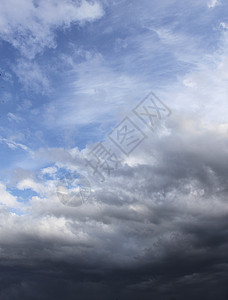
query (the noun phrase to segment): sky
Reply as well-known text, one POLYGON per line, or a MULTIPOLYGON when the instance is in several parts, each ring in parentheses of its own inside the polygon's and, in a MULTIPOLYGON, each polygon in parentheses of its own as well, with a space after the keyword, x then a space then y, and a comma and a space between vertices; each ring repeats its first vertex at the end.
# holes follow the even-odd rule
POLYGON ((228 217, 228 178, 228 4, 226 0, 140 0, 0 0, 0 249, 0 300, 18 299, 141 300, 201 300, 228 299, 228 217))

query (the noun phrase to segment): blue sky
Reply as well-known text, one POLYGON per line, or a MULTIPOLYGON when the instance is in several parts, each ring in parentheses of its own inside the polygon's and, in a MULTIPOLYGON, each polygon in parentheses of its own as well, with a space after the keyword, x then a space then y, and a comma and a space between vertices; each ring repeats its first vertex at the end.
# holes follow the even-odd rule
MULTIPOLYGON (((148 1, 137 3, 122 1, 99 2, 82 9, 82 15, 68 16, 67 11, 59 13, 61 7, 55 6, 55 2, 47 2, 48 11, 47 15, 41 15, 45 5, 43 1, 37 8, 32 2, 22 1, 23 13, 17 18, 17 11, 8 4, 2 4, 1 55, 2 84, 1 97, 5 102, 1 104, 1 137, 22 144, 35 152, 41 147, 75 147, 84 148, 87 143, 100 140, 118 120, 118 110, 130 108, 151 89, 163 93, 172 86, 178 84, 187 74, 198 71, 202 68, 213 67, 213 55, 221 50, 222 39, 225 29, 221 24, 227 24, 227 6, 225 2, 192 1, 188 3, 177 1, 165 2, 148 1)), ((29 159, 29 153, 18 147, 13 150, 9 147, 4 150, 4 169, 20 164, 21 159, 29 159)), ((68 5, 76 9, 78 3, 69 1, 68 5)))
MULTIPOLYGON (((157 196, 166 194, 166 209, 170 208, 171 199, 176 199, 173 211, 180 205, 181 209, 189 209, 193 212, 210 214, 212 202, 218 215, 228 209, 221 198, 214 196, 219 191, 224 191, 226 169, 228 124, 227 119, 228 71, 228 3, 224 0, 195 0, 189 1, 173 0, 167 1, 146 0, 138 1, 116 0, 79 1, 75 0, 19 0, 0 1, 0 101, 0 206, 14 237, 18 223, 22 228, 18 236, 23 236, 26 232, 39 238, 56 239, 70 244, 73 234, 82 242, 88 239, 92 246, 96 247, 103 234, 107 239, 112 236, 114 245, 118 237, 122 239, 129 228, 123 219, 131 220, 134 214, 141 214, 146 218, 151 207, 150 200, 155 205, 154 209, 159 211, 157 196), (107 140, 107 136, 124 117, 133 117, 132 110, 151 90, 171 109, 172 114, 159 133, 152 134, 139 123, 150 137, 128 157, 121 154, 122 166, 102 187, 85 164, 85 158, 96 143, 107 140), (81 174, 90 180, 93 194, 88 203, 72 211, 59 200, 56 190, 66 171, 81 174), (214 189, 208 199, 208 205, 204 211, 200 203, 188 202, 190 198, 210 190, 214 189), (122 220, 121 228, 106 221, 99 223, 99 209, 109 214, 111 219, 122 220), (89 216, 87 221, 79 219, 83 216, 89 216), (74 232, 77 225, 81 234, 74 232), (32 223, 34 229, 28 230, 32 223), (188 176, 183 175, 187 169, 188 176), (216 157, 218 151, 222 152, 216 157)), ((133 258, 140 249, 140 237, 136 237, 125 247, 120 247, 117 256, 111 256, 109 263, 114 266, 135 264, 133 258), (129 258, 127 252, 128 246, 130 253, 129 258)), ((102 244, 109 255, 113 245, 102 244)), ((146 249, 142 256, 142 264, 148 259, 146 249)), ((168 230, 165 223, 161 230, 163 235, 168 230)), ((65 252, 55 254, 62 259, 65 252)), ((106 264, 98 254, 98 262, 106 264)), ((181 231, 180 224, 176 224, 176 229, 181 231)), ((78 249, 76 260, 81 257, 78 249)), ((144 243, 150 245, 146 237, 144 243)))

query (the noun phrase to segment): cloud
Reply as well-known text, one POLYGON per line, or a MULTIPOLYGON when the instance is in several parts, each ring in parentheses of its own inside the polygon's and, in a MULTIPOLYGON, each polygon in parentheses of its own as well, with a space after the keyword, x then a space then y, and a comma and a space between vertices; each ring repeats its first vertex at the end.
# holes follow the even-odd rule
POLYGON ((52 175, 56 173, 57 169, 56 167, 46 167, 48 168, 44 168, 41 170, 42 174, 47 174, 52 175))
MULTIPOLYGON (((3 243, 1 255, 5 262, 14 260, 14 265, 21 274, 21 266, 46 274, 49 284, 58 273, 60 264, 66 267, 61 268, 60 282, 64 281, 65 276, 77 286, 86 275, 86 286, 93 284, 98 287, 101 280, 105 286, 100 287, 103 293, 108 287, 116 291, 112 282, 118 283, 121 291, 130 294, 133 289, 137 295, 143 290, 147 296, 171 293, 174 286, 183 286, 179 291, 182 296, 184 289, 206 278, 218 288, 220 280, 210 276, 211 272, 216 269, 220 277, 225 268, 224 264, 217 264, 217 259, 223 260, 227 252, 226 235, 228 206, 226 201, 227 191, 226 175, 228 170, 227 159, 227 142, 226 133, 218 127, 210 128, 203 126, 199 120, 190 119, 187 115, 183 116, 175 115, 168 122, 169 134, 154 136, 135 151, 132 159, 143 156, 145 161, 132 166, 125 163, 109 178, 101 186, 97 180, 92 180, 92 174, 88 168, 87 175, 93 185, 92 197, 83 204, 74 208, 63 205, 58 198, 55 189, 56 179, 37 183, 33 180, 23 179, 17 187, 21 189, 32 189, 41 195, 32 197, 29 203, 23 205, 27 215, 19 217, 15 215, 5 215, 6 220, 12 225, 2 227, 1 235, 3 243), (47 261, 48 265, 43 265, 42 261, 47 261), (175 273, 171 272, 176 264, 175 273), (197 262, 206 262, 200 266, 197 262), (129 279, 129 269, 132 275, 129 279), (24 251, 20 251, 22 244, 24 251)), ((66 150, 49 149, 45 156, 70 172, 81 168, 79 153, 66 150)), ((25 277, 26 286, 33 286, 28 293, 34 293, 35 278, 30 281, 25 277)), ((41 169, 42 173, 56 174, 56 168, 41 169)), ((26 290, 25 286, 17 287, 19 295, 26 290)), ((82 289, 84 299, 89 299, 89 295, 82 289)), ((43 279, 36 284, 42 287, 43 279)), ((8 279, 13 290, 13 283, 8 279)), ((45 155, 44 149, 41 155, 45 155)))
POLYGON ((12 121, 19 122, 23 120, 21 117, 17 116, 12 113, 8 113, 8 117, 9 121, 12 121))
POLYGON ((40 65, 36 63, 36 62, 24 59, 19 59, 15 65, 12 68, 14 72, 17 76, 20 83, 23 85, 24 89, 43 94, 47 93, 51 90, 49 81, 45 72, 40 65))
POLYGON ((144 85, 137 77, 124 72, 122 73, 117 72, 110 67, 100 53, 88 53, 87 51, 85 60, 79 64, 73 61, 73 66, 71 72, 71 79, 67 84, 69 87, 65 94, 48 104, 44 108, 44 122, 48 123, 49 126, 55 126, 57 125, 62 127, 67 126, 84 125, 101 121, 103 122, 115 120, 115 114, 119 113, 119 106, 125 104, 129 99, 128 91, 134 92, 139 94, 139 85, 149 86, 145 83, 144 85), (123 98, 124 94, 128 98, 123 98))
POLYGON ((0 183, 0 204, 1 204, 0 206, 4 205, 5 206, 9 208, 9 207, 12 208, 17 208, 19 206, 19 202, 17 202, 17 198, 11 195, 6 189, 5 185, 2 183, 0 183))
POLYGON ((219 5, 220 3, 220 1, 218 0, 210 0, 207 4, 208 8, 213 8, 219 5))
POLYGON ((20 190, 30 189, 34 191, 39 194, 43 194, 44 190, 42 185, 38 183, 37 183, 31 179, 30 178, 22 180, 18 183, 17 188, 20 190))
POLYGON ((0 143, 6 143, 9 148, 14 150, 17 149, 23 149, 23 150, 28 152, 30 151, 28 147, 25 145, 18 143, 15 142, 15 141, 8 139, 0 137, 0 143))
POLYGON ((50 0, 46 1, 42 0, 37 1, 23 0, 19 2, 14 0, 11 0, 6 3, 0 3, 0 37, 11 44, 21 52, 25 57, 32 58, 38 53, 43 51, 47 47, 55 47, 54 33, 56 29, 60 29, 68 27, 76 22, 82 24, 87 21, 91 21, 95 20, 103 15, 103 11, 101 5, 96 2, 91 3, 84 0, 78 3, 76 1, 66 0, 60 2, 55 0, 50 0))
POLYGON ((221 28, 227 30, 228 28, 228 24, 224 22, 221 22, 220 24, 221 28))

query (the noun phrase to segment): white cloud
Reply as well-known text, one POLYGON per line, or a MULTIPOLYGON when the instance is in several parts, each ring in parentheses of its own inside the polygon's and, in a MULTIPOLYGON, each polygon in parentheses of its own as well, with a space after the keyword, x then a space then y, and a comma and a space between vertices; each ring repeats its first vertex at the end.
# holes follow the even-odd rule
POLYGON ((19 122, 23 120, 21 117, 17 116, 16 115, 12 113, 8 113, 7 116, 8 116, 8 120, 11 121, 19 122))
POLYGON ((222 22, 220 24, 221 28, 227 30, 228 28, 228 23, 222 22))
POLYGON ((24 88, 33 90, 35 92, 45 93, 50 91, 50 88, 49 81, 45 73, 42 69, 36 62, 24 59, 17 60, 17 64, 12 67, 13 70, 18 77, 19 81, 22 83, 24 88))
POLYGON ((213 8, 218 5, 220 4, 219 0, 210 0, 207 4, 208 8, 213 8))
POLYGON ((53 0, 39 0, 35 2, 30 0, 24 0, 18 1, 16 0, 0 1, 0 37, 10 43, 15 47, 20 50, 23 55, 30 58, 34 57, 37 53, 41 52, 46 47, 55 47, 54 34, 54 30, 63 27, 68 27, 75 22, 82 23, 86 21, 92 21, 103 16, 103 10, 99 3, 95 2, 93 4, 84 0, 78 5, 76 1, 66 0, 61 1, 53 0))
POLYGON ((17 198, 11 195, 6 189, 5 185, 2 183, 0 183, 0 204, 2 204, 8 207, 13 208, 17 208, 19 206, 19 202, 17 202, 17 198))
POLYGON ((0 137, 0 143, 6 143, 9 148, 13 150, 18 149, 23 149, 25 151, 30 152, 30 149, 25 145, 18 143, 17 143, 14 141, 13 140, 0 137))
POLYGON ((35 180, 31 178, 26 178, 18 182, 17 187, 17 189, 22 190, 30 189, 40 195, 45 195, 50 196, 50 194, 53 194, 53 190, 55 193, 55 181, 51 181, 51 180, 44 182, 38 182, 35 180))
POLYGON ((119 72, 111 68, 100 53, 91 53, 85 52, 85 61, 79 64, 72 60, 72 68, 71 73, 74 77, 67 87, 66 94, 46 106, 42 117, 47 124, 51 127, 57 125, 61 127, 78 124, 82 125, 102 121, 105 125, 105 122, 109 122, 115 120, 116 116, 120 115, 124 116, 124 113, 132 109, 132 103, 130 107, 128 102, 136 100, 139 101, 140 98, 144 96, 145 90, 149 90, 151 88, 151 84, 136 75, 129 74, 128 72, 119 72), (119 109, 120 105, 123 109, 119 109))
POLYGON ((46 167, 48 168, 43 168, 41 171, 41 173, 45 175, 45 174, 52 175, 56 173, 57 172, 57 168, 55 167, 46 167))

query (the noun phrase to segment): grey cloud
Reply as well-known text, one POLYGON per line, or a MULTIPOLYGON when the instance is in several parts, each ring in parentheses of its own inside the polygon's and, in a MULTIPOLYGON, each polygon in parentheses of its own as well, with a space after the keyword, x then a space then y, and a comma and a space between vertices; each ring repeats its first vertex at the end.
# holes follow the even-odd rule
MULTIPOLYGON (((37 299, 61 298, 74 299, 76 292, 80 299, 112 299, 113 295, 122 299, 165 299, 170 300, 172 296, 178 299, 214 299, 225 298, 224 284, 227 279, 227 214, 228 210, 227 199, 227 137, 217 131, 201 127, 196 121, 197 133, 190 127, 184 129, 184 122, 171 119, 168 125, 171 131, 170 135, 155 137, 138 149, 134 155, 147 154, 148 164, 131 166, 126 164, 105 182, 94 187, 94 191, 91 198, 81 206, 74 208, 64 206, 54 195, 49 199, 36 200, 26 215, 17 218, 18 227, 9 222, 8 230, 3 232, 1 247, 2 267, 10 270, 12 268, 21 274, 21 267, 26 269, 20 279, 14 275, 7 277, 5 287, 2 286, 1 299, 6 299, 23 297, 28 300, 37 289, 37 299), (155 163, 151 159, 151 148, 156 159, 155 163), (41 289, 46 291, 44 296, 41 289)), ((78 164, 67 154, 61 161, 67 164, 78 164)), ((61 153, 55 150, 57 160, 61 157, 61 153)), ((13 218, 9 212, 8 219, 13 218)))

